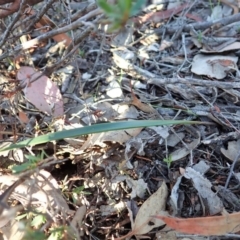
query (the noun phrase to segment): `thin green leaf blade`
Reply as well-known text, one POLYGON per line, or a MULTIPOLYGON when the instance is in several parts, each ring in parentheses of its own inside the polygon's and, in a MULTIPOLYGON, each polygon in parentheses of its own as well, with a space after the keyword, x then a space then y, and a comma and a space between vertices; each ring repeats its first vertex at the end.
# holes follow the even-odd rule
POLYGON ((0 152, 20 148, 27 146, 33 146, 35 145, 67 138, 74 138, 83 135, 85 135, 110 131, 122 130, 134 128, 146 127, 164 125, 188 124, 198 124, 202 122, 187 121, 183 120, 137 120, 135 121, 123 121, 107 123, 95 124, 95 125, 78 128, 67 130, 60 131, 55 133, 51 133, 44 135, 31 139, 27 139, 18 143, 13 144, 5 148, 0 149, 0 152))
POLYGON ((105 11, 105 13, 110 14, 114 13, 115 12, 115 8, 109 4, 104 0, 99 0, 97 1, 99 6, 99 7, 105 11))
POLYGON ((144 0, 137 0, 132 6, 130 13, 130 17, 131 17, 139 13, 142 8, 146 3, 146 1, 144 0))

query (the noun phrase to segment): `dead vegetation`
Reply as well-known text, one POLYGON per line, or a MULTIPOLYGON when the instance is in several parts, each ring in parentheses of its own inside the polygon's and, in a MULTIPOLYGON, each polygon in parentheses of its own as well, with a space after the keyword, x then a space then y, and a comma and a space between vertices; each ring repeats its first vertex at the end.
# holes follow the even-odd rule
POLYGON ((141 12, 133 17, 115 33, 108 32, 109 22, 103 12, 94 1, 14 0, 0 1, 1 34, 0 39, 0 107, 1 111, 0 132, 1 149, 19 141, 55 132, 108 122, 143 119, 200 121, 202 124, 161 126, 106 132, 55 141, 50 140, 43 144, 1 152, 1 172, 0 221, 1 232, 5 239, 27 239, 31 238, 52 239, 239 239, 239 222, 240 218, 239 191, 240 178, 239 167, 240 146, 239 133, 240 111, 239 99, 240 79, 239 65, 240 45, 239 39, 240 25, 239 1, 229 0, 209 1, 149 1, 141 12), (25 227, 19 228, 20 217, 25 227), (23 175, 13 175, 11 169, 23 175), (7 208, 6 200, 12 204, 7 208), (14 219, 17 212, 19 220, 14 219))

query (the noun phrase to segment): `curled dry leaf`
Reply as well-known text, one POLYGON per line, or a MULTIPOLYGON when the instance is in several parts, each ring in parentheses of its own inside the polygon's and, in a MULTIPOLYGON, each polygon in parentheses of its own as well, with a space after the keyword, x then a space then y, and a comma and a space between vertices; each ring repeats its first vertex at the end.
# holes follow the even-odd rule
POLYGON ((217 214, 223 210, 223 204, 221 200, 217 195, 216 193, 212 191, 212 185, 210 181, 201 174, 192 168, 191 167, 187 167, 184 174, 184 177, 192 180, 195 188, 198 192, 199 195, 204 199, 206 199, 207 203, 208 209, 211 215, 217 214))
POLYGON ((21 85, 25 86, 24 88, 24 92, 27 99, 30 102, 34 105, 41 111, 47 114, 57 117, 63 116, 64 113, 63 108, 63 103, 62 96, 59 89, 57 85, 53 82, 46 76, 42 75, 42 73, 37 71, 31 67, 24 66, 20 68, 17 74, 17 80, 21 81, 21 85))
MULTIPOLYGON (((239 139, 236 141, 229 141, 228 144, 228 148, 226 149, 222 147, 221 150, 222 154, 226 157, 233 162, 238 155, 239 150, 240 146, 240 141, 239 139)), ((240 159, 236 160, 239 161, 239 160, 240 159)))

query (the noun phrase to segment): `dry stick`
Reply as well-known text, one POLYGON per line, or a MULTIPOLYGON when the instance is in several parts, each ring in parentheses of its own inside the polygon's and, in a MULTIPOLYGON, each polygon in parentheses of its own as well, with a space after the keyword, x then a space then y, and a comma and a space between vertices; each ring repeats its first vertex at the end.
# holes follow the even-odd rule
MULTIPOLYGON (((240 88, 240 82, 226 82, 214 81, 204 80, 193 78, 188 77, 182 78, 178 77, 174 78, 162 78, 161 76, 154 74, 135 65, 128 62, 116 54, 114 57, 119 68, 126 70, 129 75, 136 77, 144 81, 147 81, 148 84, 153 84, 159 86, 165 85, 168 84, 174 84, 178 83, 183 84, 197 85, 209 87, 216 87, 226 89, 240 88)), ((113 49, 111 51, 114 53, 113 49)))
POLYGON ((56 63, 48 67, 46 67, 43 73, 45 75, 49 76, 56 70, 60 67, 61 67, 63 63, 67 60, 68 57, 72 57, 75 52, 76 52, 80 45, 82 40, 91 32, 91 27, 89 27, 79 35, 76 40, 77 43, 71 44, 66 51, 66 53, 64 57, 56 63), (73 46, 74 44, 74 48, 73 46))
POLYGON ((25 4, 26 0, 22 0, 24 1, 21 4, 21 6, 17 14, 13 20, 9 25, 5 31, 3 35, 2 39, 0 43, 0 49, 6 41, 7 38, 12 30, 12 29, 15 24, 20 18, 25 7, 25 4))
POLYGON ((56 0, 50 0, 49 2, 45 4, 41 11, 36 15, 34 19, 27 28, 26 31, 27 33, 37 22, 41 21, 40 20, 47 11, 56 0))
MULTIPOLYGON (((221 24, 219 25, 225 26, 234 22, 240 21, 240 13, 221 19, 212 21, 201 22, 199 23, 190 24, 183 26, 183 31, 187 31, 188 32, 193 28, 196 30, 204 30, 214 25, 221 24)), ((157 34, 162 34, 165 30, 167 33, 171 33, 174 34, 179 28, 179 26, 175 27, 176 26, 165 26, 163 27, 158 29, 154 31, 157 34)))
POLYGON ((15 48, 13 51, 4 53, 0 56, 0 60, 2 60, 8 56, 12 56, 19 52, 19 51, 28 49, 35 46, 36 45, 42 41, 46 40, 53 37, 54 36, 59 34, 64 33, 77 28, 81 26, 82 24, 82 22, 91 17, 98 15, 102 11, 99 9, 95 9, 97 10, 92 11, 76 21, 68 25, 58 29, 55 29, 44 34, 43 34, 36 38, 24 43, 24 44, 21 45, 16 47, 15 48))
POLYGON ((236 164, 240 157, 240 151, 239 149, 238 153, 235 158, 231 166, 229 175, 228 176, 227 180, 224 187, 226 189, 227 188, 232 175, 233 175, 234 168, 236 164))
POLYGON ((159 76, 160 77, 155 76, 157 77, 151 78, 152 79, 148 80, 148 84, 153 84, 159 86, 169 84, 174 84, 178 83, 183 84, 197 85, 209 87, 216 87, 226 89, 240 88, 240 82, 225 82, 215 81, 203 80, 192 78, 187 77, 185 78, 162 78, 159 76))
MULTIPOLYGON (((93 11, 94 10, 98 7, 96 3, 94 2, 90 4, 87 7, 80 10, 75 13, 71 16, 71 22, 75 21, 81 17, 83 17, 82 15, 93 11)), ((63 21, 62 26, 60 23, 59 27, 63 26, 64 22, 63 21)), ((65 24, 67 23, 65 20, 65 24)))

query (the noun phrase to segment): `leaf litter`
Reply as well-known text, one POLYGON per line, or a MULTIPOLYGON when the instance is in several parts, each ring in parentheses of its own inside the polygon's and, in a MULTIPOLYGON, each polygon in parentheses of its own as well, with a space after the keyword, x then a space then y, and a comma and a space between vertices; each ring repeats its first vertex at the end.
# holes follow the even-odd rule
MULTIPOLYGON (((41 227, 50 238, 52 226, 69 226, 68 239, 119 239, 135 237, 139 239, 145 237, 151 239, 197 239, 196 234, 213 238, 217 235, 225 239, 239 237, 239 169, 239 87, 239 7, 236 1, 225 0, 215 1, 178 1, 172 2, 150 1, 119 30, 114 33, 106 32, 109 27, 96 3, 71 1, 65 5, 57 1, 47 2, 52 6, 45 10, 47 1, 28 1, 29 6, 36 5, 17 22, 5 16, 22 10, 9 5, 9 11, 1 10, 0 17, 9 28, 2 28, 0 42, 1 139, 1 149, 9 143, 23 140, 27 137, 33 138, 46 133, 112 121, 146 119, 197 120, 205 123, 197 125, 142 128, 89 135, 1 153, 1 189, 3 193, 20 177, 8 175, 12 165, 22 162, 29 167, 35 164, 34 159, 45 152, 47 157, 35 166, 39 171, 15 188, 11 196, 11 204, 15 201, 29 213, 28 206, 43 212, 47 210, 47 224, 41 227), (29 162, 29 155, 33 160, 29 162)), ((12 205, 7 216, 1 219, 1 230, 7 239, 25 239, 14 218, 16 211, 12 205)))

